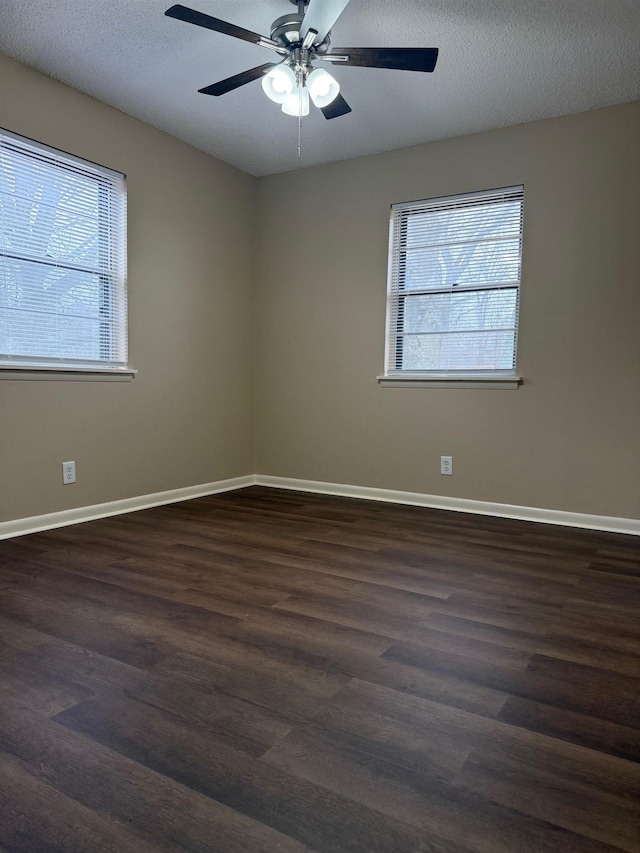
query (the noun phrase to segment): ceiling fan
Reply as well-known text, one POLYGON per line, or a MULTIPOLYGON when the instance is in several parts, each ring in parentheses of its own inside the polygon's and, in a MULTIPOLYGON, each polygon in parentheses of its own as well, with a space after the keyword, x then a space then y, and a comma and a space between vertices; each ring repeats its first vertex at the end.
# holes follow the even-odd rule
POLYGON ((167 16, 250 42, 273 51, 281 57, 279 62, 266 63, 202 88, 199 92, 215 96, 220 96, 261 77, 264 91, 271 100, 280 104, 284 113, 298 117, 308 115, 310 98, 329 120, 351 112, 351 108, 339 92, 339 84, 324 68, 313 65, 317 61, 353 66, 433 72, 438 56, 438 48, 330 48, 331 29, 350 0, 289 0, 298 9, 276 19, 272 24, 269 38, 179 4, 173 6, 165 12, 167 16))

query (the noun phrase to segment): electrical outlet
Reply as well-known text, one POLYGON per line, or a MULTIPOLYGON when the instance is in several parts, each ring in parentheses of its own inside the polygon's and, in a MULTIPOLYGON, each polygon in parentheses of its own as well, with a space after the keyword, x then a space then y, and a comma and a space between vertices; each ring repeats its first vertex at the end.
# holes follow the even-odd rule
POLYGON ((75 461, 62 462, 63 480, 63 484, 72 484, 76 482, 76 476, 75 461))
POLYGON ((453 460, 452 456, 441 456, 441 475, 453 475, 453 460))

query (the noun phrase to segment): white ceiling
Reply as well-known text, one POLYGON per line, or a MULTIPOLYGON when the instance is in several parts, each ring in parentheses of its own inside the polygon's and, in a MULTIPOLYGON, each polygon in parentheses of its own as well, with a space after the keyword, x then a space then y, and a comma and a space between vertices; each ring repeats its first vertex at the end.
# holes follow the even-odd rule
MULTIPOLYGON (((197 89, 275 58, 272 51, 163 16, 171 0, 0 0, 0 51, 255 175, 264 175, 627 101, 640 98, 640 0, 352 0, 333 29, 332 46, 440 47, 439 60, 434 74, 329 66, 354 112, 328 122, 315 107, 302 126, 302 159, 297 159, 297 119, 286 116, 263 94, 259 80, 219 98, 198 94, 197 89)), ((183 4, 268 36, 272 20, 292 10, 289 0, 182 0, 183 4)))

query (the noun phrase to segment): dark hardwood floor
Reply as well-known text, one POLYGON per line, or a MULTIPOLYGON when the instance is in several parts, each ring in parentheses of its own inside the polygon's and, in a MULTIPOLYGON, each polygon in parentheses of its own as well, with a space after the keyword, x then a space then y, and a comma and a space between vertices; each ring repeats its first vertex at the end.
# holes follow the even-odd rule
POLYGON ((640 850, 640 543, 633 537, 255 487, 245 490, 0 542, 0 851, 59 851, 63 853, 174 851, 280 853, 598 853, 640 850))

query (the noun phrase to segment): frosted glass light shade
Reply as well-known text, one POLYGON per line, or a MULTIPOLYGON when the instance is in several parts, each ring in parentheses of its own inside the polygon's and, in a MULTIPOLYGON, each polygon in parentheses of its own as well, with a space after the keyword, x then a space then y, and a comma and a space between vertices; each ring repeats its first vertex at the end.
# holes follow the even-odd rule
POLYGON ((304 87, 295 87, 282 104, 282 110, 285 114, 293 116, 307 116, 309 113, 309 91, 304 87))
POLYGON ((265 93, 271 100, 277 103, 283 104, 295 87, 296 81, 295 74, 291 67, 285 64, 279 64, 268 72, 262 79, 262 86, 265 93))
POLYGON ((321 68, 317 68, 312 71, 307 78, 306 83, 310 96, 316 107, 321 108, 330 104, 338 95, 340 88, 338 83, 328 72, 321 68))

